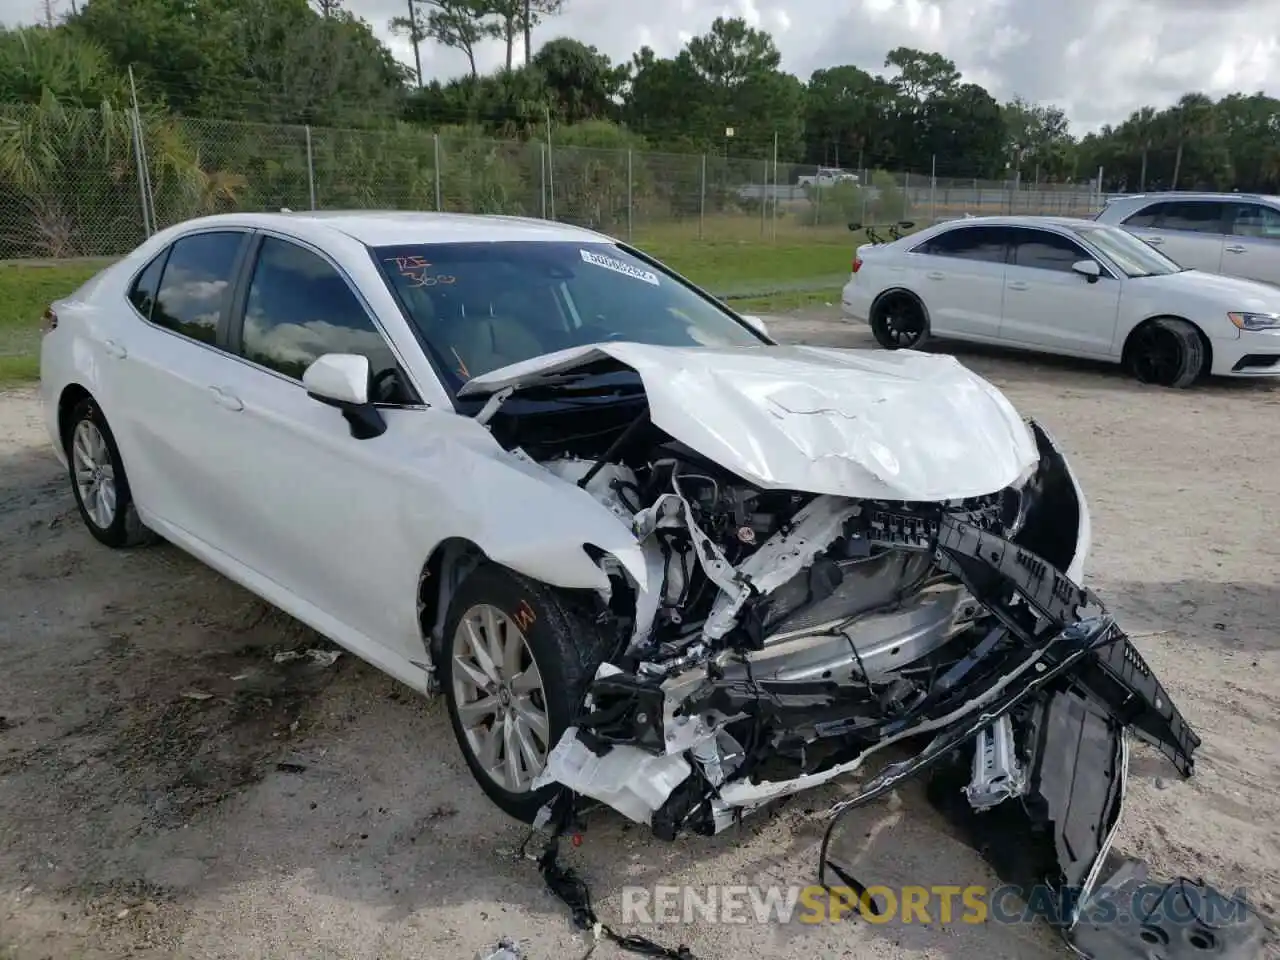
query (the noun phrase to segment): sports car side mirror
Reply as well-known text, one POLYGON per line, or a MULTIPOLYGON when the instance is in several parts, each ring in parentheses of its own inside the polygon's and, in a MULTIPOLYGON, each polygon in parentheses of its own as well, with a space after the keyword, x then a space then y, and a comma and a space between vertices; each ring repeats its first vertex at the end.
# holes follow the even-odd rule
POLYGON ((307 367, 303 374, 303 384, 309 397, 340 410, 350 426, 352 436, 358 439, 370 439, 385 433, 386 427, 385 420, 369 400, 370 363, 363 355, 330 353, 320 356, 307 367))
POLYGON ((1090 260, 1083 260, 1073 263, 1071 269, 1075 272, 1085 277, 1089 283, 1093 283, 1097 282, 1101 274, 1101 270, 1099 265, 1096 261, 1090 260))

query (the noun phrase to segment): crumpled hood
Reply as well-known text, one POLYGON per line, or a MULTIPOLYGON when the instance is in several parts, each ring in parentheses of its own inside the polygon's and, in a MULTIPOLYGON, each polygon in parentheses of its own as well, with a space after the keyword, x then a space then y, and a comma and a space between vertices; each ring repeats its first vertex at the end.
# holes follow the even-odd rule
POLYGON ((610 356, 637 371, 642 380, 655 426, 758 487, 862 498, 938 501, 994 493, 1021 478, 1038 460, 1037 446, 1027 426, 999 390, 951 357, 908 351, 866 351, 795 346, 705 347, 665 347, 623 342, 609 342, 555 352, 477 376, 459 390, 461 396, 476 396, 553 381, 555 376, 610 356))

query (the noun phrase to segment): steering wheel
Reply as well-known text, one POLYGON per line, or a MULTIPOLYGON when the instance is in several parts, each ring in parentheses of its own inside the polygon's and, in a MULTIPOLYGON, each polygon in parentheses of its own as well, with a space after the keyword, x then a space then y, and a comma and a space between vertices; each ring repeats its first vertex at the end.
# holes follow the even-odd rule
POLYGON ((391 395, 399 385, 397 381, 400 372, 397 366, 391 366, 375 373, 370 377, 369 398, 372 403, 386 403, 395 402, 391 395), (394 384, 392 390, 385 390, 388 383, 394 384))

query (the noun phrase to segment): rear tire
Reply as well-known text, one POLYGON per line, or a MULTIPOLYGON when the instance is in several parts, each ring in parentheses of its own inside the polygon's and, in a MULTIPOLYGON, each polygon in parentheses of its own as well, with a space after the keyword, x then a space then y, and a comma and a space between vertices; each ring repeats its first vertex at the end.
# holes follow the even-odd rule
POLYGON ((887 294, 872 307, 871 328, 877 342, 886 349, 911 349, 920 345, 927 337, 927 318, 922 304, 913 296, 904 292, 887 294))
POLYGON ((156 537, 140 520, 134 504, 129 483, 116 442, 108 424, 97 403, 92 397, 86 396, 75 405, 68 420, 65 441, 70 483, 82 520, 94 538, 108 547, 119 549, 143 545, 154 541, 156 537))
POLYGON ((1198 329, 1188 321, 1177 318, 1158 318, 1141 326, 1134 331, 1126 348, 1126 365, 1130 373, 1140 382, 1181 389, 1191 386, 1205 370, 1207 359, 1206 349, 1198 329))
POLYGON ((609 653, 608 644, 588 615, 575 609, 561 592, 488 562, 475 569, 459 587, 451 601, 444 627, 440 676, 454 733, 469 769, 488 797, 505 813, 528 824, 557 791, 555 783, 534 792, 528 784, 545 765, 546 758, 567 728, 576 722, 585 694, 598 666, 609 653))

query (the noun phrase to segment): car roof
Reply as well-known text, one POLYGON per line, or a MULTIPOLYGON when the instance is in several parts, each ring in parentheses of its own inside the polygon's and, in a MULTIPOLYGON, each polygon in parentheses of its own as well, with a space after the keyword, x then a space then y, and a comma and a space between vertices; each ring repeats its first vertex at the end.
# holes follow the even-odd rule
POLYGON ((390 246, 404 244, 512 241, 543 242, 615 242, 613 238, 597 232, 548 220, 509 216, 419 211, 359 210, 286 211, 277 212, 223 214, 198 218, 178 224, 183 230, 221 226, 280 230, 287 233, 312 235, 333 232, 341 233, 369 246, 390 246))
POLYGON ((1160 192, 1113 195, 1105 199, 1107 204, 1140 201, 1145 203, 1163 201, 1197 200, 1212 201, 1237 201, 1244 200, 1280 203, 1280 196, 1251 193, 1183 191, 1160 192))
POLYGON ((1020 215, 993 215, 968 217, 945 221, 936 225, 939 230, 959 226, 987 226, 1056 227, 1070 229, 1087 226, 1094 227, 1098 226, 1097 222, 1088 218, 1078 217, 1020 215))

